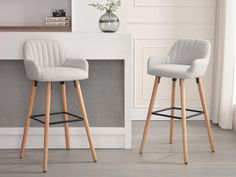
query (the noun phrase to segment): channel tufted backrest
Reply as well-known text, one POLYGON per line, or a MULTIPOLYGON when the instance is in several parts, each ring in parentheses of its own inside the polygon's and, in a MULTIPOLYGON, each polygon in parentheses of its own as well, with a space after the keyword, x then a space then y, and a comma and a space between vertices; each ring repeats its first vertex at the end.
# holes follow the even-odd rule
POLYGON ((42 68, 45 67, 54 67, 61 66, 65 60, 65 57, 57 42, 52 40, 30 40, 24 43, 24 56, 26 60, 33 60, 38 66, 42 68))
POLYGON ((185 39, 181 39, 176 42, 171 49, 168 54, 170 57, 171 63, 176 64, 191 65, 194 60, 203 58, 209 60, 211 50, 211 46, 209 42, 204 40, 199 40, 185 39))

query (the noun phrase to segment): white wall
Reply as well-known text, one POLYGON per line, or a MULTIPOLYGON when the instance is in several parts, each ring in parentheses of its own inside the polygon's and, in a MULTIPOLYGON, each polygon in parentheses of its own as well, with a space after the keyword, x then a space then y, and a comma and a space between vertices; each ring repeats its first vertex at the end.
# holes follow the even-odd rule
MULTIPOLYGON (((138 120, 145 119, 145 117, 150 99, 154 77, 150 76, 146 74, 146 68, 147 58, 152 55, 157 55, 166 53, 175 40, 181 38, 203 38, 211 41, 214 49, 215 23, 215 16, 216 4, 215 0, 128 0, 127 9, 127 31, 133 34, 134 38, 134 56, 133 60, 134 72, 134 85, 133 90, 134 94, 133 101, 133 118, 138 120)), ((156 102, 156 106, 161 107, 166 107, 170 106, 171 80, 169 79, 162 79, 159 89, 157 101, 156 102)), ((198 93, 195 81, 188 81, 186 85, 186 90, 187 106, 192 108, 201 109, 198 93)), ((204 78, 205 91, 208 108, 211 100, 212 61, 204 78)), ((179 103, 179 94, 177 94, 177 103, 179 103)))

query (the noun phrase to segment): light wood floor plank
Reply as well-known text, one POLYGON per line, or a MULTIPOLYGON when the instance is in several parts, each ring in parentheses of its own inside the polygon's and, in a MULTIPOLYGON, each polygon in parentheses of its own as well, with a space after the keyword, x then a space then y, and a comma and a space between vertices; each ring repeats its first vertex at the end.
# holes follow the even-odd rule
MULTIPOLYGON (((182 160, 182 142, 181 121, 175 121, 175 144, 169 145, 169 121, 153 121, 150 125, 149 133, 145 148, 145 152, 141 157, 139 154, 139 146, 143 131, 143 121, 133 122, 133 150, 122 150, 124 149, 111 150, 97 149, 97 155, 100 160, 96 163, 91 162, 89 150, 73 150, 69 151, 63 150, 49 150, 49 169, 46 175, 52 177, 102 177, 177 177, 198 177, 202 176, 213 177, 235 177, 236 171, 236 132, 221 129, 214 125, 212 127, 213 132, 217 149, 217 153, 210 153, 207 133, 205 129, 204 121, 188 121, 188 134, 189 156, 189 162, 188 166, 183 165, 182 160)), ((18 150, 0 150, 0 177, 39 177, 44 176, 41 169, 42 157, 42 150, 28 150, 24 159, 18 159, 18 150)))

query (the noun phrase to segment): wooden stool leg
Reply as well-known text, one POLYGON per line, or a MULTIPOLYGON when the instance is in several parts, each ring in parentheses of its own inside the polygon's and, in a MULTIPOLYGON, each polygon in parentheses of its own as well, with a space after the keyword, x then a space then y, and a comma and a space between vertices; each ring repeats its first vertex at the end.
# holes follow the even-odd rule
MULTIPOLYGON (((63 83, 61 83, 62 100, 62 104, 63 112, 68 112, 67 107, 67 103, 66 90, 66 86, 64 81, 63 83)), ((68 123, 64 123, 65 134, 66 148, 69 149, 70 149, 70 145, 69 132, 69 128, 68 123)), ((67 121, 68 119, 68 115, 66 114, 63 115, 64 121, 67 121)))
MULTIPOLYGON (((178 79, 172 79, 172 91, 171 102, 171 106, 172 108, 175 107, 176 90, 176 80, 178 79)), ((172 109, 171 112, 171 118, 172 116, 170 123, 170 132, 169 143, 172 144, 173 142, 173 138, 174 122, 174 117, 173 119, 174 113, 174 109, 172 109)))
POLYGON ((81 113, 82 113, 84 123, 86 132, 88 139, 93 159, 96 163, 97 159, 96 152, 95 150, 93 141, 90 131, 89 121, 88 120, 86 111, 83 98, 81 89, 80 84, 80 82, 79 81, 75 81, 76 88, 76 92, 78 99, 81 113))
POLYGON ((207 128, 209 140, 210 145, 212 153, 213 152, 215 152, 215 148, 213 136, 210 123, 207 109, 206 104, 203 88, 202 84, 202 80, 199 78, 197 78, 196 80, 197 82, 200 96, 203 112, 204 110, 205 123, 207 128))
POLYGON ((160 77, 156 77, 154 83, 152 94, 150 102, 149 108, 146 119, 146 123, 145 124, 143 136, 139 152, 141 155, 143 152, 144 146, 146 139, 147 134, 150 123, 152 113, 156 97, 157 93, 158 85, 160 81, 160 77))
POLYGON ((29 99, 28 111, 27 112, 25 124, 24 128, 24 132, 23 134, 21 146, 20 153, 20 158, 23 158, 24 156, 24 152, 27 138, 30 122, 30 117, 32 114, 33 107, 34 103, 36 88, 36 86, 35 81, 32 81, 31 92, 29 99))
POLYGON ((187 138, 187 134, 186 117, 186 111, 185 94, 185 89, 184 80, 180 79, 180 88, 181 102, 181 106, 182 122, 182 129, 183 143, 184 157, 184 161, 186 165, 188 162, 188 149, 187 138))
POLYGON ((48 167, 48 132, 49 128, 50 114, 50 110, 51 94, 51 82, 47 82, 46 85, 46 104, 45 115, 44 132, 44 148, 43 165, 43 171, 46 172, 48 167))

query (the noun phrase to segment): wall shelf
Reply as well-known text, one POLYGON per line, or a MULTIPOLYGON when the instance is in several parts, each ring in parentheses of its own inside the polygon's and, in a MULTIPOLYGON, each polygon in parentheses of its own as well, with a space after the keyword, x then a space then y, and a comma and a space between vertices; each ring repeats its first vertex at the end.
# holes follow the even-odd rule
POLYGON ((52 16, 53 9, 64 9, 66 12, 66 16, 72 16, 72 5, 71 0, 48 0, 44 1, 32 0, 22 0, 24 1, 14 0, 8 1, 4 0, 4 2, 1 2, 0 11, 0 16, 3 18, 0 18, 0 32, 71 32, 73 27, 63 26, 45 26, 46 16, 52 16))
POLYGON ((66 27, 62 26, 0 26, 0 32, 71 32, 72 30, 70 26, 66 27))

